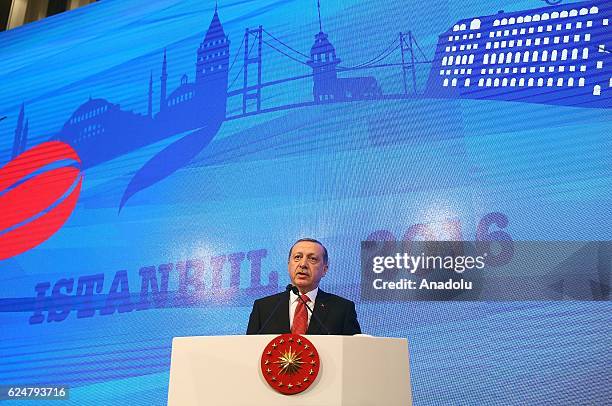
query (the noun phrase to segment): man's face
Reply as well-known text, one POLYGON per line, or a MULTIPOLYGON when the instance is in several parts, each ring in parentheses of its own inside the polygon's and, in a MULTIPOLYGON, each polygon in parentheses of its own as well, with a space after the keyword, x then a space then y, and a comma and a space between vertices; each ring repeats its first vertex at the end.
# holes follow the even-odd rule
POLYGON ((316 243, 308 241, 303 241, 297 243, 292 249, 288 264, 288 272, 293 284, 298 287, 301 293, 306 293, 318 287, 320 279, 326 274, 328 267, 324 262, 324 251, 322 246, 316 243))

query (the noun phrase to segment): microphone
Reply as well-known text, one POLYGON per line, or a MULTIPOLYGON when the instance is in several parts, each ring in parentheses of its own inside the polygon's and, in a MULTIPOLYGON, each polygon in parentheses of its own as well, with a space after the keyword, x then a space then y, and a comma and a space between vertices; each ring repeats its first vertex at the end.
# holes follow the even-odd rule
MULTIPOLYGON (((276 312, 278 308, 283 300, 283 296, 281 296, 273 310, 265 322, 262 326, 256 333, 256 334, 260 334, 264 329, 270 321, 276 312)), ((292 284, 288 284, 285 289, 285 292, 292 290, 292 284)))
POLYGON ((301 297, 298 287, 294 286, 290 284, 290 285, 287 286, 287 289, 292 291, 292 292, 298 296, 298 297, 302 302, 323 330, 326 335, 330 335, 329 331, 324 325, 318 317, 308 305, 306 301, 301 297))

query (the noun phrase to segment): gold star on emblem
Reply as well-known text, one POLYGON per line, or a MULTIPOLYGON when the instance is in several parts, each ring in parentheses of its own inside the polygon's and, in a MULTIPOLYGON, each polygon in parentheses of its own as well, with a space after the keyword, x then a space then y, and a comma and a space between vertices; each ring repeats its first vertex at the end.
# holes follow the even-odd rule
POLYGON ((290 382, 287 386, 287 388, 292 389, 293 387, 293 386, 290 382))
POLYGON ((310 348, 308 347, 310 346, 306 344, 304 347, 306 349, 310 348))
POLYGON ((283 344, 284 343, 284 339, 280 339, 279 344, 283 344))
POLYGON ((267 355, 271 355, 272 353, 272 351, 269 351, 265 354, 267 355))
POLYGON ((309 374, 312 375, 314 374, 314 370, 312 369, 310 369, 309 374))
POLYGON ((308 378, 303 378, 305 379, 302 381, 307 382, 310 380, 308 378))
POLYGON ((302 386, 302 382, 298 382, 296 385, 296 386, 301 387, 302 386))
POLYGON ((266 359, 264 364, 267 365, 271 362, 267 359, 266 359))
POLYGON ((302 340, 299 338, 298 337, 297 343, 301 345, 302 344, 302 340))
POLYGON ((276 377, 272 377, 271 379, 272 381, 276 381, 276 377))
POLYGON ((310 357, 314 357, 314 352, 310 352, 309 355, 310 357))
POLYGON ((283 383, 281 382, 279 382, 278 386, 281 387, 283 386, 283 383))
POLYGON ((288 340, 288 342, 293 342, 293 337, 289 337, 288 340))
POLYGON ((293 351, 291 345, 288 350, 282 353, 280 357, 278 357, 278 361, 273 362, 280 365, 280 373, 286 374, 284 373, 294 374, 300 370, 302 364, 304 364, 300 355, 302 353, 298 353, 295 351, 293 351))
POLYGON ((316 362, 313 360, 309 363, 314 366, 315 364, 316 366, 316 362))
POLYGON ((269 375, 272 371, 270 370, 272 369, 267 368, 266 371, 269 375))
POLYGON ((275 350, 277 348, 277 344, 275 343, 273 343, 272 346, 275 350))

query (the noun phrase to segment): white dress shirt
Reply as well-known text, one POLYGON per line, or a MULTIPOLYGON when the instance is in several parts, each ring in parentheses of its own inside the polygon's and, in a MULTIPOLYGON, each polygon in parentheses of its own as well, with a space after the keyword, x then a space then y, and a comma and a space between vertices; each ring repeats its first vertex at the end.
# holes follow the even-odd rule
MULTIPOLYGON (((302 302, 297 295, 290 290, 289 306, 289 310, 290 330, 293 326, 293 321, 296 309, 299 302, 302 302)), ((318 291, 318 287, 313 290, 305 294, 310 298, 308 305, 314 312, 314 306, 316 298, 318 291)), ((308 317, 308 324, 309 326, 312 313, 308 309, 305 309, 307 313, 308 317)))

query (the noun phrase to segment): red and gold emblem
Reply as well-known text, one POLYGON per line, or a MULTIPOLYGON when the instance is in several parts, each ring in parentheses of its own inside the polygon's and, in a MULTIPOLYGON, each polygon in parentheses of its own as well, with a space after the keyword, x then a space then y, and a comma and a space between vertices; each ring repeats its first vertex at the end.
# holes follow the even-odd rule
POLYGON ((319 371, 320 363, 318 352, 310 341, 301 335, 293 334, 283 334, 270 341, 265 348, 261 358, 261 368, 264 378, 273 389, 283 394, 290 395, 299 393, 304 391, 313 383, 317 376, 319 371))

